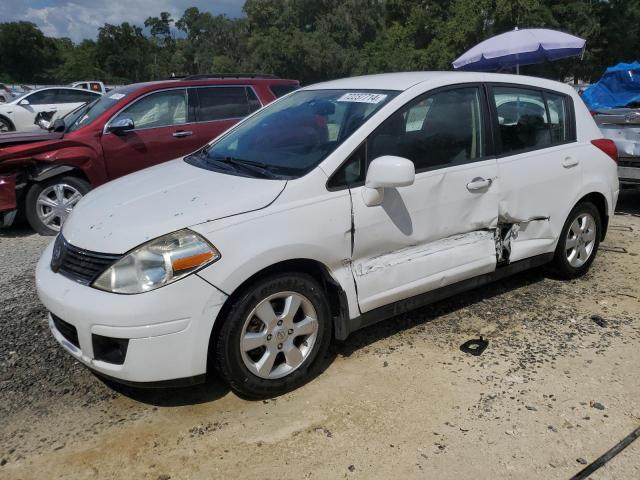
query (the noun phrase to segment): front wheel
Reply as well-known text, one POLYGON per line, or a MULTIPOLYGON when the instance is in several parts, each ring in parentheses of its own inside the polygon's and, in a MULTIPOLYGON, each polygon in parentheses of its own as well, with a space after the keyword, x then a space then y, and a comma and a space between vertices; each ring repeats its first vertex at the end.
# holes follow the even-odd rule
POLYGON ((13 125, 8 119, 1 117, 0 118, 0 133, 11 132, 15 130, 14 126, 13 125))
POLYGON ((569 215, 562 231, 554 257, 554 266, 557 273, 563 278, 569 279, 580 277, 587 272, 595 258, 598 249, 601 236, 602 221, 599 210, 591 202, 581 202, 575 206, 569 215))
POLYGON ((226 381, 235 392, 246 398, 266 398, 280 395, 299 387, 315 375, 330 343, 332 328, 330 311, 323 288, 312 277, 305 274, 290 273, 270 276, 248 287, 231 306, 228 316, 216 339, 216 367, 226 381))
POLYGON ((59 232, 64 222, 77 202, 90 190, 90 185, 85 181, 79 178, 70 176, 62 176, 32 185, 27 193, 25 201, 25 212, 28 222, 35 231, 43 235, 54 235, 59 232))

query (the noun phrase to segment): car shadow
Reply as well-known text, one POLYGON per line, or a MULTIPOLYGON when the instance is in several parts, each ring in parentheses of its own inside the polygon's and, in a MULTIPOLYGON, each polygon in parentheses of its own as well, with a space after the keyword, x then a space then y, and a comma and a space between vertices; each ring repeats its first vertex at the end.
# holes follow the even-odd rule
POLYGON ((550 276, 547 268, 543 266, 514 275, 502 280, 479 287, 462 294, 451 297, 383 321, 355 332, 342 342, 335 342, 333 349, 337 355, 348 357, 355 352, 383 339, 390 337, 419 325, 424 325, 448 314, 481 302, 487 299, 540 282, 550 276))
POLYGON ((109 388, 122 395, 138 402, 153 406, 162 407, 172 407, 192 405, 207 403, 218 400, 228 394, 231 389, 219 379, 212 376, 207 378, 205 382, 201 384, 186 387, 164 388, 141 388, 124 385, 94 374, 95 378, 109 388))
POLYGON ((621 190, 616 208, 616 214, 640 215, 640 188, 630 188, 621 190))
POLYGON ((0 227, 0 238, 21 238, 30 236, 37 235, 35 231, 25 222, 20 222, 18 221, 9 227, 0 227))

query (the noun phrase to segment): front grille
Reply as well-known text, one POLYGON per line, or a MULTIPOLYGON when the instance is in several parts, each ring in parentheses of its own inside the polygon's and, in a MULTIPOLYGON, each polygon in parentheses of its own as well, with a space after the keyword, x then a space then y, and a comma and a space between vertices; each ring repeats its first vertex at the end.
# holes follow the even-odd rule
POLYGON ((70 244, 64 239, 62 235, 59 235, 55 242, 51 264, 52 270, 80 283, 87 285, 91 283, 112 264, 121 258, 123 255, 101 253, 85 250, 74 246, 70 244))
POLYGON ((64 321, 55 315, 51 314, 52 319, 56 329, 60 332, 62 336, 77 348, 80 348, 77 330, 74 326, 64 321))

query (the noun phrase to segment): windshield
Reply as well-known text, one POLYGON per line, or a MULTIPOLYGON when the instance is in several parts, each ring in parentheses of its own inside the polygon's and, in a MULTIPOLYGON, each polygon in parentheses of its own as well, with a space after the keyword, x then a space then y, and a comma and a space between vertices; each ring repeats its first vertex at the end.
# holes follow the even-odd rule
POLYGON ((234 173, 261 175, 268 178, 296 178, 305 174, 315 167, 377 111, 399 92, 392 91, 333 90, 309 90, 296 92, 266 107, 244 122, 209 147, 184 160, 199 167, 234 173))
POLYGON ((114 90, 108 94, 99 97, 95 100, 72 111, 62 118, 65 124, 65 132, 69 133, 91 123, 99 116, 129 94, 133 91, 131 88, 123 88, 114 90))

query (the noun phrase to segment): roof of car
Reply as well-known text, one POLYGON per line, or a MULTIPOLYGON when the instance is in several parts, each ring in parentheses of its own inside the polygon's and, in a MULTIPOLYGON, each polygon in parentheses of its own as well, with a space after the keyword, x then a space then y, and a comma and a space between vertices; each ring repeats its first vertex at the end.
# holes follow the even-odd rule
POLYGON ((145 82, 125 85, 125 87, 131 90, 136 90, 141 89, 152 90, 160 88, 194 86, 219 85, 249 85, 265 83, 270 84, 287 84, 298 83, 297 80, 274 78, 232 77, 234 78, 219 78, 183 79, 173 79, 145 82))
POLYGON ((361 76, 333 80, 304 87, 304 89, 357 89, 390 90, 404 91, 420 83, 437 81, 452 84, 462 82, 496 82, 528 85, 563 91, 571 88, 561 83, 537 77, 532 77, 521 75, 515 75, 473 72, 439 71, 424 71, 422 72, 411 72, 389 73, 361 76))

